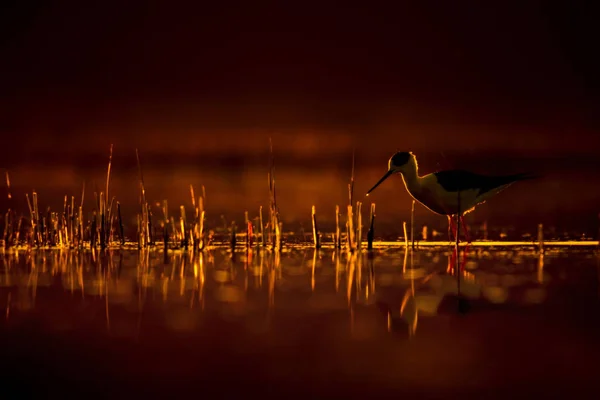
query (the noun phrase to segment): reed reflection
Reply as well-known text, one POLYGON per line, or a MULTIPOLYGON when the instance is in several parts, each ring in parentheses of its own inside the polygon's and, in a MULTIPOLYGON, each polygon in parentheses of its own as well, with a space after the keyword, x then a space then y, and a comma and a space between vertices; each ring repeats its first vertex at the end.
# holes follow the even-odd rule
MULTIPOLYGON (((528 252, 474 252, 469 263, 460 273, 459 281, 451 269, 454 259, 448 251, 406 249, 402 252, 388 250, 347 252, 338 250, 312 249, 291 250, 283 252, 253 247, 232 257, 226 250, 215 248, 204 252, 171 251, 167 260, 161 251, 146 249, 135 251, 107 250, 103 251, 51 250, 3 252, 0 258, 0 299, 5 302, 5 319, 23 320, 35 308, 43 295, 44 312, 62 313, 65 301, 75 309, 78 303, 90 308, 90 317, 111 332, 126 319, 132 319, 137 327, 137 334, 143 334, 144 321, 150 320, 174 329, 197 329, 205 313, 230 318, 261 314, 273 321, 284 315, 301 318, 321 312, 348 312, 352 329, 358 315, 381 313, 380 306, 384 304, 385 311, 380 322, 380 329, 393 331, 399 319, 412 337, 416 334, 418 322, 424 318, 434 318, 442 312, 439 307, 445 297, 461 295, 472 301, 494 304, 517 303, 524 306, 543 303, 547 295, 546 286, 552 282, 544 266, 551 254, 528 252)), ((80 316, 73 316, 72 326, 77 327, 80 316)))

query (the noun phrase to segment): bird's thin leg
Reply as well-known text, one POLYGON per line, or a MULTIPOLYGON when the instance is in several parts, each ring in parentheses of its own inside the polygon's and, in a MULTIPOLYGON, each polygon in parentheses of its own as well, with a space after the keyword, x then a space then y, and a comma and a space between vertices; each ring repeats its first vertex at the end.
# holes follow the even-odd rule
MULTIPOLYGON (((463 256, 463 261, 462 263, 463 267, 466 262, 467 256, 471 246, 471 241, 468 229, 464 219, 464 216, 462 216, 461 215, 460 222, 463 227, 466 241, 467 239, 467 244, 464 249, 463 256)), ((462 266, 461 269, 463 269, 462 266)))
POLYGON ((471 243, 470 236, 468 230, 467 225, 465 222, 464 217, 462 214, 460 217, 460 224, 462 225, 464 232, 465 238, 467 241, 467 243, 463 251, 463 258, 461 262, 460 263, 460 272, 464 271, 464 267, 466 263, 467 259, 468 252, 469 252, 471 243))
POLYGON ((451 242, 454 242, 456 237, 456 228, 454 220, 451 215, 448 215, 449 226, 448 231, 449 238, 451 242))
POLYGON ((461 215, 460 220, 460 222, 464 230, 465 239, 466 239, 468 244, 471 244, 471 241, 467 225, 465 222, 464 217, 465 216, 461 215))

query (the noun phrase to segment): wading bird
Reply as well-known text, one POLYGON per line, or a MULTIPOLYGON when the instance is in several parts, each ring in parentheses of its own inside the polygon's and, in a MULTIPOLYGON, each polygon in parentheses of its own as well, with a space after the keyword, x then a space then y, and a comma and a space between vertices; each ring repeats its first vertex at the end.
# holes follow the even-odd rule
POLYGON ((388 170, 382 178, 367 192, 367 196, 377 188, 382 182, 395 173, 401 174, 407 190, 415 200, 434 213, 447 216, 449 223, 449 235, 451 230, 456 239, 456 227, 453 220, 458 213, 460 217, 460 222, 464 229, 467 242, 471 243, 464 219, 464 215, 517 181, 534 178, 532 175, 523 173, 503 176, 486 176, 462 170, 449 170, 436 172, 422 176, 418 176, 418 167, 415 155, 410 152, 398 152, 389 159, 388 170))

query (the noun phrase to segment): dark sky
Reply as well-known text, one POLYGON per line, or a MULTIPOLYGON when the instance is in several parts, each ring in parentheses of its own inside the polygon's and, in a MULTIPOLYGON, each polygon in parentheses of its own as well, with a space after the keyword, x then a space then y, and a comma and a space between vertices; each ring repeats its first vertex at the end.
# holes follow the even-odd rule
POLYGON ((53 153, 68 156, 81 151, 106 153, 109 142, 121 148, 139 148, 147 152, 172 152, 184 154, 264 151, 268 136, 273 136, 280 151, 295 154, 346 151, 353 146, 374 154, 389 153, 390 147, 455 151, 459 148, 505 151, 595 151, 598 64, 592 63, 597 29, 592 27, 593 12, 572 2, 558 7, 535 1, 339 2, 261 1, 225 2, 90 1, 36 2, 24 0, 7 0, 0 11, 2 32, 0 76, 1 97, 0 126, 3 140, 15 149, 4 160, 9 165, 53 153))

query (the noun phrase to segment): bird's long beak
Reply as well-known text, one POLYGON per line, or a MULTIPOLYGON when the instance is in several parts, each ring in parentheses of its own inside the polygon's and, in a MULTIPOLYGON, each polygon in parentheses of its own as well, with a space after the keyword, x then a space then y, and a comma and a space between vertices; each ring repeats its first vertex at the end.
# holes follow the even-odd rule
POLYGON ((373 191, 384 181, 395 172, 392 170, 388 170, 380 180, 367 192, 367 196, 373 191))

